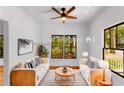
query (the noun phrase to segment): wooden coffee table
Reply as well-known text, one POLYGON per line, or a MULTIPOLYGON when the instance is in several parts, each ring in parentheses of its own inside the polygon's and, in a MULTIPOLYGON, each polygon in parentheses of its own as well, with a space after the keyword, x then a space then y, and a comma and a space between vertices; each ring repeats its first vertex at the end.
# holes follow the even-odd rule
POLYGON ((69 86, 67 85, 72 85, 74 83, 75 79, 75 73, 73 69, 68 67, 67 68, 68 71, 64 73, 63 71, 63 67, 59 67, 61 68, 57 68, 55 71, 55 80, 57 84, 62 85, 69 86))

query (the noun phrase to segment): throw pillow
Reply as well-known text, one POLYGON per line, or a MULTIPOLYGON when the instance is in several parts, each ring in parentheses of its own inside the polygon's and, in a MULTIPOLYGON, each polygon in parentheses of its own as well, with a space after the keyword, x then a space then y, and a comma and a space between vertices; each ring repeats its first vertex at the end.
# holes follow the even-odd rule
POLYGON ((88 59, 88 66, 91 68, 95 68, 95 69, 99 68, 99 65, 97 60, 91 60, 89 57, 88 59))
POLYGON ((28 66, 28 68, 31 68, 30 64, 31 63, 27 62, 28 66))
POLYGON ((91 61, 89 57, 88 59, 88 63, 87 63, 90 68, 92 68, 91 61))
POLYGON ((41 57, 38 57, 39 64, 43 64, 42 63, 41 57))
POLYGON ((31 63, 33 67, 34 69, 36 66, 35 62, 32 60, 31 59, 31 63))
POLYGON ((39 64, 37 56, 34 60, 37 67, 39 64))
POLYGON ((99 67, 98 61, 95 61, 94 64, 94 68, 96 69, 100 68, 99 67))
POLYGON ((25 68, 25 65, 23 63, 19 63, 17 66, 17 68, 25 68))
POLYGON ((31 62, 29 62, 30 68, 33 68, 33 66, 31 62))
POLYGON ((29 68, 28 63, 27 61, 25 64, 25 68, 29 68))

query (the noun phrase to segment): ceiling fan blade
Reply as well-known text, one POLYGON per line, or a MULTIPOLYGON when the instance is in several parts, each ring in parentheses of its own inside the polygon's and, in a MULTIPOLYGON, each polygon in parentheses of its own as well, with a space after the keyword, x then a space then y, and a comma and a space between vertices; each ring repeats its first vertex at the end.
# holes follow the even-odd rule
POLYGON ((60 15, 62 14, 54 7, 51 8, 60 15))
POLYGON ((75 6, 72 6, 70 9, 65 12, 67 15, 71 13, 75 8, 75 6))
POLYGON ((71 19, 77 19, 77 17, 73 16, 66 16, 66 18, 71 19))
POLYGON ((52 17, 54 18, 49 18, 52 19, 57 19, 62 17, 52 17))

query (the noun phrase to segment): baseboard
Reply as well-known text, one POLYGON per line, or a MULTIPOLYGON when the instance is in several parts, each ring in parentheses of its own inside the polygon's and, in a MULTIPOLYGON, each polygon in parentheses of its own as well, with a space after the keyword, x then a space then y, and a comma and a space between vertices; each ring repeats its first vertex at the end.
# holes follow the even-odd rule
MULTIPOLYGON (((49 69, 55 69, 63 66, 50 66, 49 69)), ((79 69, 79 66, 67 66, 73 69, 79 69)))

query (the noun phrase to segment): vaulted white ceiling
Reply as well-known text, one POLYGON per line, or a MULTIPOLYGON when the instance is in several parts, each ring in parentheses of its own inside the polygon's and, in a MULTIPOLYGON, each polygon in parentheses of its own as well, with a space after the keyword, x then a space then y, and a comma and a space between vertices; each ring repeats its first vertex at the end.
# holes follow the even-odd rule
MULTIPOLYGON (((75 20, 67 20, 68 22, 73 23, 88 23, 93 20, 96 16, 107 8, 108 7, 103 6, 105 7, 101 6, 76 6, 76 8, 70 15, 76 16, 78 18, 75 20)), ((50 22, 52 23, 57 22, 61 22, 61 20, 57 19, 53 20, 49 19, 53 17, 59 16, 56 12, 51 9, 51 6, 21 6, 22 9, 27 13, 33 17, 40 22, 50 22)), ((61 11, 60 9, 64 6, 55 6, 57 9, 61 11)), ((67 9, 71 7, 72 6, 66 6, 67 9)))

